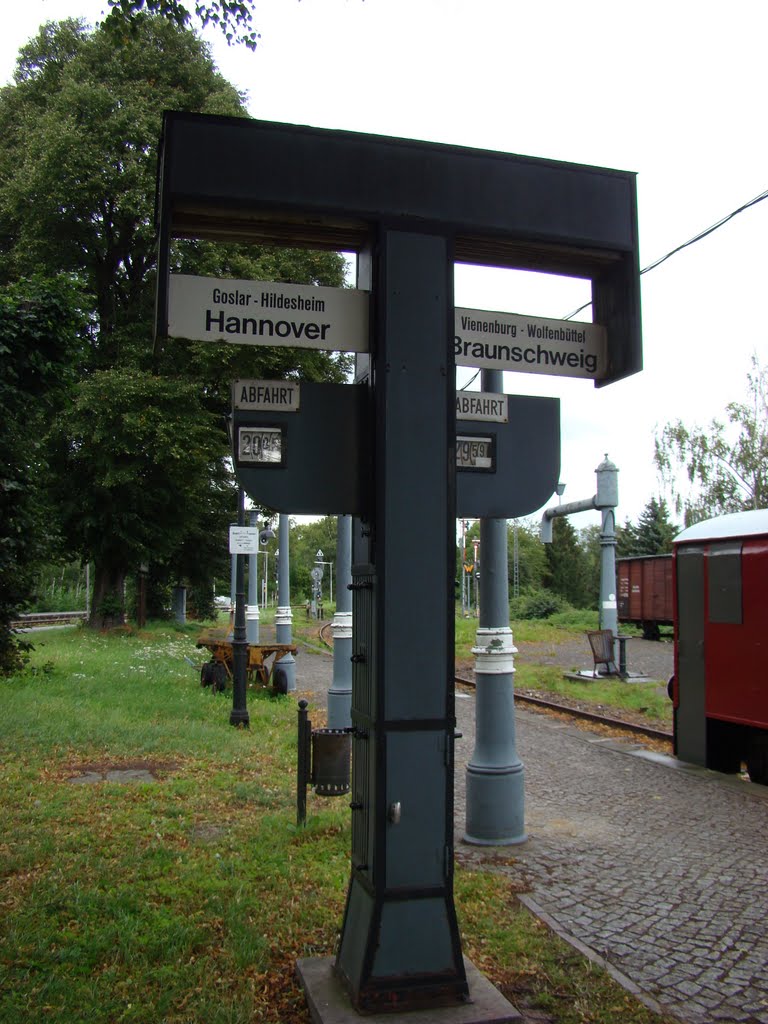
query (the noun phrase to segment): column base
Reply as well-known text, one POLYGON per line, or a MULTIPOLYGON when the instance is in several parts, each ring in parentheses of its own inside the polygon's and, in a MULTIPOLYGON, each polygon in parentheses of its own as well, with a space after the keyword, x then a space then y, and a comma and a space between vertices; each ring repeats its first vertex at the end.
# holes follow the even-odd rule
MULTIPOLYGON (((370 1013, 362 1015, 352 1007, 349 996, 334 970, 332 957, 312 959, 301 959, 296 962, 296 972, 305 994, 313 1024, 372 1024, 414 1024, 414 1011, 370 1013)), ((432 1024, 517 1024, 523 1019, 520 1013, 465 956, 464 963, 469 990, 469 999, 452 1005, 430 1009, 425 1007, 419 1012, 432 1024)))
POLYGON ((505 769, 487 769, 475 768, 470 764, 466 771, 466 829, 462 838, 464 842, 475 845, 516 845, 527 841, 524 822, 524 773, 522 763, 505 769))

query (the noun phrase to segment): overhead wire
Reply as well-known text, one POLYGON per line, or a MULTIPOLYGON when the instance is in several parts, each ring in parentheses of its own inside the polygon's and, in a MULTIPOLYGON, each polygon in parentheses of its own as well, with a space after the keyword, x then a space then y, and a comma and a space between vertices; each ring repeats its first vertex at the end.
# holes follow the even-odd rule
MULTIPOLYGON (((679 252, 708 236, 739 214, 768 198, 768 189, 746 202, 707 228, 699 232, 687 241, 677 246, 639 271, 641 276, 654 269, 679 252)), ((569 320, 582 311, 592 305, 591 299, 561 319, 569 320)), ((481 371, 479 370, 458 390, 465 390, 477 379, 481 371)))
MULTIPOLYGON (((701 231, 687 241, 679 245, 648 265, 639 272, 642 275, 656 268, 677 253, 708 236, 739 214, 768 198, 768 190, 765 190, 707 228, 701 231)), ((589 301, 562 318, 568 320, 593 304, 589 301)))

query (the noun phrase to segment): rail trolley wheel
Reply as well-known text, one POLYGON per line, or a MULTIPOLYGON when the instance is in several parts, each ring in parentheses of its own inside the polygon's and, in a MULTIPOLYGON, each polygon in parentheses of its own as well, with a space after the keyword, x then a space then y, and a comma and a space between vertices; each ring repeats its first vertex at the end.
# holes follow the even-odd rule
POLYGON ((764 785, 768 785, 768 733, 756 730, 751 734, 746 762, 751 781, 764 785))
POLYGON ((274 669, 272 675, 272 685, 275 692, 276 693, 284 695, 288 693, 288 679, 286 671, 278 665, 274 669))
POLYGON ((227 670, 225 665, 221 662, 216 662, 213 666, 213 686, 215 692, 222 692, 226 689, 227 679, 227 670))

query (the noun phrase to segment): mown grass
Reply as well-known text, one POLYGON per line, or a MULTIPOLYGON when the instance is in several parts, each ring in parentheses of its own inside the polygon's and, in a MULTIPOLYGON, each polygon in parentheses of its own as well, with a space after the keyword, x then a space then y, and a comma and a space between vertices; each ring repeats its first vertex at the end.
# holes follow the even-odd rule
MULTIPOLYGON (((341 921, 348 874, 349 812, 345 801, 323 801, 310 795, 307 828, 295 827, 295 700, 249 690, 250 730, 229 726, 230 694, 216 696, 200 687, 197 666, 207 655, 194 647, 194 627, 182 631, 165 626, 134 633, 95 635, 84 629, 48 634, 38 641, 28 673, 0 683, 3 706, 0 737, 0 1022, 183 1024, 305 1023, 310 1018, 292 969, 296 957, 331 955, 341 921), (82 772, 146 765, 155 771, 157 782, 74 784, 82 772)), ((513 882, 497 874, 458 868, 455 891, 466 953, 514 1000, 545 1008, 557 1024, 620 1021, 649 1024, 655 1017, 561 943, 515 902, 513 882)))

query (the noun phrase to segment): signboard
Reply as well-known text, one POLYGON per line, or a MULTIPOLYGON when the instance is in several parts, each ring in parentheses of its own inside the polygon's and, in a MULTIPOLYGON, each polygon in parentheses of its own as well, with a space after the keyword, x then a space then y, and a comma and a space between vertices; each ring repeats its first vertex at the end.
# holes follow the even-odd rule
POLYGON ((229 554, 256 554, 259 550, 259 531, 258 527, 248 527, 230 526, 229 533, 229 554))
POLYGON ((368 293, 358 290, 268 282, 221 279, 172 274, 169 279, 168 336, 203 341, 225 341, 230 343, 260 345, 278 345, 334 351, 368 352, 368 293))
POLYGON ((508 396, 504 394, 481 392, 459 391, 456 395, 456 419, 489 422, 497 422, 504 423, 508 422, 508 396))
POLYGON ((297 412, 300 407, 300 386, 298 382, 290 381, 238 380, 233 381, 233 408, 239 410, 277 411, 284 412, 297 412))
MULTIPOLYGON (((171 337, 254 345, 282 345, 302 348, 363 353, 368 351, 368 293, 361 290, 267 282, 220 279, 177 274, 169 276, 168 333, 171 337)), ((567 376, 601 380, 607 373, 607 332, 599 325, 456 307, 454 319, 454 351, 456 364, 510 371, 567 376)))
POLYGON ((607 374, 607 336, 605 328, 597 324, 555 320, 510 313, 483 311, 457 307, 455 311, 454 350, 456 364, 509 371, 578 377, 599 380, 607 374))

